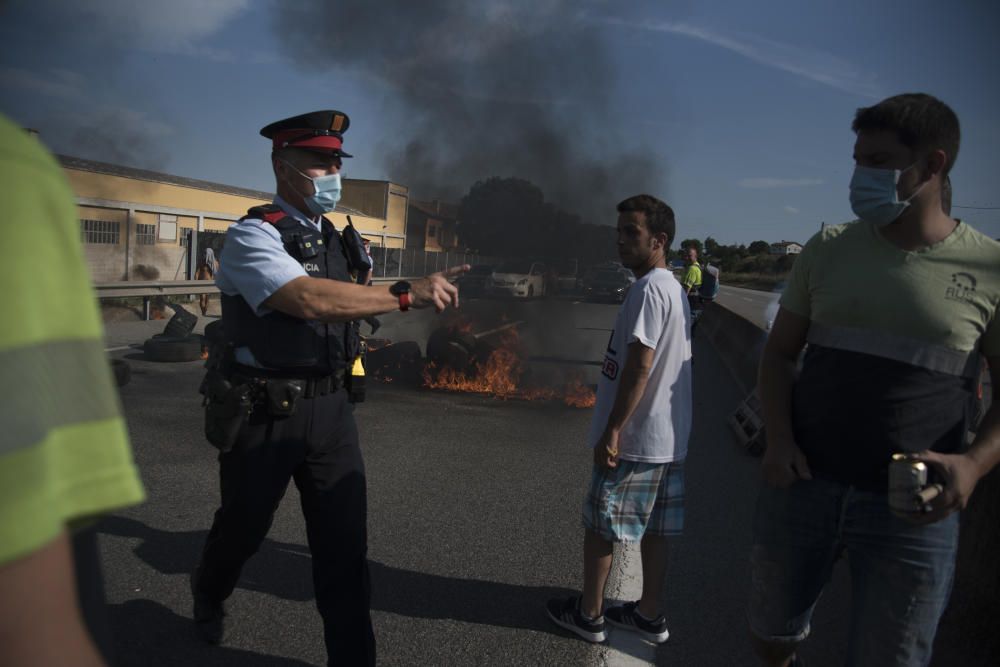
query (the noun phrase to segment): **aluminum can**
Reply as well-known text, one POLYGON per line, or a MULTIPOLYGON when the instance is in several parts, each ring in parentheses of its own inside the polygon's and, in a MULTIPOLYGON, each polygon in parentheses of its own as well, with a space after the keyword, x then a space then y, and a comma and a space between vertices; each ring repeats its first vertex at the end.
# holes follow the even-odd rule
POLYGON ((893 511, 912 514, 921 510, 922 503, 918 495, 928 484, 928 470, 926 465, 909 454, 896 453, 892 455, 889 467, 888 499, 890 507, 893 511))

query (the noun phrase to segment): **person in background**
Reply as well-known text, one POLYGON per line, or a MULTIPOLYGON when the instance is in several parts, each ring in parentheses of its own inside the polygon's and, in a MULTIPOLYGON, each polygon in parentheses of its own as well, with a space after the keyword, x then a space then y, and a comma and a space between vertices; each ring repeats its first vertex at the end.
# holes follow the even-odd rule
POLYGON ((4 224, 4 239, 0 246, 0 381, 8 390, 0 406, 4 434, 0 447, 0 666, 15 667, 46 665, 96 666, 113 662, 94 521, 102 514, 141 502, 145 494, 135 466, 103 340, 103 328, 80 241, 80 229, 73 195, 56 160, 32 137, 0 115, 0 188, 10 223, 4 224), (45 266, 44 279, 39 279, 38 266, 45 266))
POLYGON ((714 301, 719 292, 720 286, 720 269, 711 263, 707 263, 702 273, 702 282, 698 292, 698 297, 702 303, 714 301))
POLYGON ((665 202, 648 195, 637 195, 618 204, 618 252, 624 266, 633 271, 637 278, 619 310, 605 356, 588 442, 594 453, 590 488, 583 505, 583 594, 549 601, 545 607, 552 622, 593 643, 605 640, 605 621, 633 632, 654 643, 668 640, 667 622, 659 607, 666 569, 668 537, 679 535, 683 527, 684 469, 692 418, 690 315, 681 286, 666 266, 666 255, 675 236, 674 212, 665 202), (603 610, 605 589, 612 564, 614 542, 640 542, 643 579, 641 599, 603 610))
MULTIPOLYGON (((218 269, 218 262, 215 256, 214 250, 210 247, 206 247, 202 253, 202 257, 197 269, 195 279, 200 280, 214 280, 215 274, 218 269)), ((199 295, 199 304, 202 316, 207 315, 210 297, 208 293, 199 295)))
POLYGON ((697 298, 699 289, 702 283, 702 271, 698 259, 698 250, 693 246, 689 246, 685 252, 685 259, 686 267, 681 282, 682 285, 689 301, 689 305, 693 308, 700 307, 700 303, 697 298))

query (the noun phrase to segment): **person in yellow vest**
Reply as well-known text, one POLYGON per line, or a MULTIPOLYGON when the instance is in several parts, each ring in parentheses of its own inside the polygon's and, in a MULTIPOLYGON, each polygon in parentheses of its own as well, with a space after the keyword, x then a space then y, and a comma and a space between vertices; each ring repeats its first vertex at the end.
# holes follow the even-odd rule
POLYGON ((693 246, 689 246, 685 252, 685 261, 687 265, 681 282, 686 294, 690 297, 697 294, 699 288, 702 282, 702 273, 700 265, 698 261, 698 250, 693 246))
POLYGON ((111 372, 103 346, 102 328, 79 238, 79 224, 72 194, 58 164, 40 144, 16 125, 0 115, 0 180, 5 211, 0 261, 0 384, 6 388, 0 411, 4 432, 0 442, 0 665, 11 667, 34 665, 101 665, 110 661, 99 562, 92 520, 101 514, 142 501, 144 493, 134 463, 111 372))

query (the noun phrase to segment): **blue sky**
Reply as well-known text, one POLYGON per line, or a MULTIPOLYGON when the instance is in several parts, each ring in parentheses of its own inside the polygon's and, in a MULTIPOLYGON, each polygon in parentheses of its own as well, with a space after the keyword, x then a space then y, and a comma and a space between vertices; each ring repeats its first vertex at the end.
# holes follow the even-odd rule
MULTIPOLYGON (((600 124, 578 140, 617 196, 645 188, 674 206, 681 238, 714 236, 721 243, 748 243, 756 239, 805 241, 821 224, 851 219, 846 189, 852 171, 850 122, 855 109, 899 92, 926 91, 949 103, 962 121, 963 143, 953 175, 956 205, 1000 208, 1000 87, 998 81, 1000 5, 986 0, 882 2, 868 0, 643 2, 518 1, 469 3, 456 14, 453 3, 427 3, 423 21, 433 24, 435 7, 452 8, 435 32, 434 58, 471 61, 464 73, 473 75, 481 50, 535 39, 543 56, 553 25, 571 37, 551 55, 586 76, 591 59, 599 57, 582 97, 578 88, 560 90, 557 81, 533 93, 529 103, 555 118, 585 116, 597 100, 600 124), (616 150, 652 153, 658 163, 640 178, 613 158, 616 150), (608 139, 591 157, 586 146, 608 139), (574 30, 588 38, 572 48, 574 30)), ((175 0, 171 2, 12 0, 1 6, 0 110, 23 125, 37 128, 54 151, 256 189, 273 190, 267 143, 256 132, 269 121, 315 109, 336 108, 349 112, 353 123, 344 143, 357 157, 349 163, 349 177, 402 180, 388 155, 411 141, 421 125, 412 118, 428 109, 399 109, 399 82, 360 46, 342 59, 331 45, 304 64, 304 46, 278 34, 284 3, 248 0, 175 0)), ((515 151, 487 159, 489 173, 456 174, 454 184, 465 190, 477 177, 525 175, 515 151)), ((959 209, 953 212, 993 237, 1000 237, 1000 210, 959 209)), ((615 198, 599 201, 569 192, 561 203, 587 202, 589 218, 613 224, 615 198)), ((328 2, 323 20, 348 21, 355 3, 328 2)), ((574 164, 566 180, 587 183, 589 167, 574 164)), ((515 86, 523 70, 507 73, 515 86)))

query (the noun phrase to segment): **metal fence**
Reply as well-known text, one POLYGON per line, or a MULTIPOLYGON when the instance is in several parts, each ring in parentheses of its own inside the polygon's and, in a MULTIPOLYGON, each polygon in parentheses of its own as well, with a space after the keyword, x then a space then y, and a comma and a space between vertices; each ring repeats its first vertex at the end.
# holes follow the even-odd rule
POLYGON ((413 276, 424 276, 454 266, 464 264, 476 265, 497 263, 502 260, 495 257, 463 252, 438 252, 415 249, 406 249, 375 247, 371 248, 374 265, 373 278, 379 278, 413 276))

